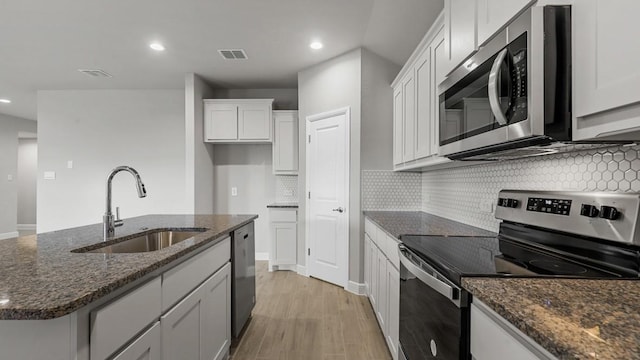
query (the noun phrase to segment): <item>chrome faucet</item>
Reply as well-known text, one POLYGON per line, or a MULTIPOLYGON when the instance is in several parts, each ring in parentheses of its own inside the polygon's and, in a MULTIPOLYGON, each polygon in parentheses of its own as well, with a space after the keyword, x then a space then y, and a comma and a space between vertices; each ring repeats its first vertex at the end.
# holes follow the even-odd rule
POLYGON ((139 198, 143 198, 146 197, 146 190, 139 174, 134 168, 127 166, 118 166, 111 171, 107 178, 106 193, 106 210, 103 216, 104 241, 114 236, 115 228, 123 225, 123 221, 119 217, 119 208, 116 209, 116 218, 112 213, 111 209, 112 197, 112 180, 116 174, 122 171, 126 171, 132 174, 135 179, 139 198))

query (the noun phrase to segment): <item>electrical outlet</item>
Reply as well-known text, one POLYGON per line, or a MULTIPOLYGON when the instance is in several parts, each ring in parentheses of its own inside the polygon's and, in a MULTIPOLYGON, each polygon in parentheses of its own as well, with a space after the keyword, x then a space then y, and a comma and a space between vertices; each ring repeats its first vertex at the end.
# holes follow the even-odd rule
POLYGON ((73 162, 72 160, 68 160, 67 163, 67 167, 68 169, 72 169, 73 167, 73 162))
POLYGON ((47 180, 55 180, 56 178, 56 172, 54 171, 45 171, 44 174, 44 179, 47 180))
POLYGON ((12 174, 8 174, 7 176, 7 180, 9 181, 13 181, 13 176, 12 174))
POLYGON ((231 190, 231 196, 237 196, 238 192, 237 194, 237 187, 232 187, 231 190))
POLYGON ((283 195, 286 196, 293 196, 293 190, 289 189, 287 189, 283 191, 283 195))
POLYGON ((494 201, 490 200, 482 200, 479 205, 479 209, 484 212, 491 213, 495 212, 494 211, 494 201))

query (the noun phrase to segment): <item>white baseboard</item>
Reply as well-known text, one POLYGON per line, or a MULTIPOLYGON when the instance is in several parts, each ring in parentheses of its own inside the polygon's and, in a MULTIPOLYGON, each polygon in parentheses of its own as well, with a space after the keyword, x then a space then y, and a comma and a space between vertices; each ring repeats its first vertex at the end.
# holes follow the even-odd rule
POLYGON ((36 230, 36 224, 18 224, 17 226, 17 230, 20 231, 27 231, 36 230))
POLYGON ((268 260, 269 260, 269 253, 267 252, 256 252, 255 255, 255 260, 259 261, 268 260))
POLYGON ((298 264, 297 266, 296 264, 296 272, 300 275, 304 276, 308 276, 306 271, 306 267, 298 264))
POLYGON ((366 295, 366 288, 364 283, 359 283, 352 281, 348 281, 347 289, 346 290, 357 295, 366 295))
POLYGON ((281 270, 292 271, 296 271, 297 265, 275 265, 273 266, 274 270, 281 270))
POLYGON ((11 238, 15 238, 19 236, 19 233, 16 231, 14 232, 0 233, 0 240, 10 239, 11 238))

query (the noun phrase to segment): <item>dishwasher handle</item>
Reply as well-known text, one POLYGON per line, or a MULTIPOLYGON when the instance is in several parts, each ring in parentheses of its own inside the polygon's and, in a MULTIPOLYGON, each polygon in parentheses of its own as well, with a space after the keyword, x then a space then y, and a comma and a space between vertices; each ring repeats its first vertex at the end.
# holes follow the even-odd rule
POLYGON ((415 257, 410 255, 412 253, 403 244, 399 244, 398 248, 399 250, 401 264, 412 274, 419 280, 448 299, 453 302, 458 306, 460 306, 460 289, 445 282, 439 279, 435 276, 429 273, 422 268, 425 267, 432 271, 437 273, 435 269, 433 269, 426 263, 417 264, 408 256, 415 257))

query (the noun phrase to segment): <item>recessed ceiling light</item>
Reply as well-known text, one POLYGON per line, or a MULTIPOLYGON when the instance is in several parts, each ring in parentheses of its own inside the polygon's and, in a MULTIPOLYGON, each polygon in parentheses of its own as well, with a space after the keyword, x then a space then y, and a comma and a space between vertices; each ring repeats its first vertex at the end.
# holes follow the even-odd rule
POLYGON ((314 41, 309 45, 311 49, 318 50, 322 48, 323 48, 323 44, 321 42, 317 41, 314 41))
POLYGON ((150 48, 156 51, 164 51, 165 49, 164 45, 160 44, 162 43, 154 42, 149 45, 150 48))
POLYGON ((0 99, 0 103, 4 103, 8 104, 11 103, 11 100, 2 98, 0 99))

